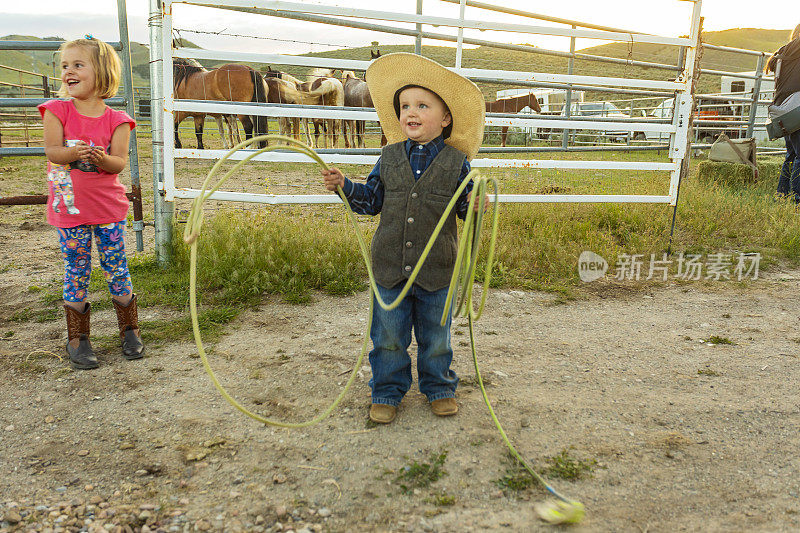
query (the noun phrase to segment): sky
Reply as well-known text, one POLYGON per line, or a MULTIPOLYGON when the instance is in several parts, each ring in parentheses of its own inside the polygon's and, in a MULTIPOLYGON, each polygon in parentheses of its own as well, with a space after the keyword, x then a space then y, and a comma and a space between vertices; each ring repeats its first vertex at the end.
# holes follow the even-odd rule
MULTIPOLYGON (((215 9, 176 4, 174 14, 174 27, 181 29, 180 35, 205 48, 221 50, 298 54, 330 50, 335 48, 367 46, 374 40, 382 44, 413 44, 413 38, 374 32, 215 9), (218 33, 213 35, 194 31, 218 33)), ((487 3, 631 30, 668 36, 687 35, 690 22, 691 2, 675 0, 571 0, 567 2, 533 2, 529 0, 482 0, 487 3)), ((118 40, 117 4, 116 0, 83 0, 74 4, 58 0, 35 0, 31 2, 15 2, 4 0, 0 9, 0 36, 11 34, 33 35, 38 37, 57 36, 69 39, 80 37, 87 33, 108 41, 118 40)), ((800 21, 800 2, 796 0, 761 0, 757 10, 729 0, 704 0, 702 8, 705 30, 711 31, 742 27, 788 30, 800 21)), ((555 50, 569 50, 569 38, 527 35, 504 32, 466 30, 464 36, 510 43, 528 43, 555 50)), ((379 3, 372 0, 320 0, 306 3, 410 13, 416 12, 416 0, 395 0, 390 3, 379 3)), ((129 35, 133 41, 148 43, 148 0, 127 0, 129 35)), ((466 19, 537 25, 555 24, 490 12, 482 9, 466 7, 466 19)), ((423 0, 423 14, 457 18, 460 6, 438 0, 423 0)), ((452 28, 424 26, 426 31, 455 34, 452 28)), ((578 39, 577 49, 603 43, 595 40, 578 39)), ((422 44, 449 45, 441 41, 424 40, 422 44)), ((385 26, 393 23, 372 21, 385 26)), ((403 27, 413 26, 394 23, 403 27)))

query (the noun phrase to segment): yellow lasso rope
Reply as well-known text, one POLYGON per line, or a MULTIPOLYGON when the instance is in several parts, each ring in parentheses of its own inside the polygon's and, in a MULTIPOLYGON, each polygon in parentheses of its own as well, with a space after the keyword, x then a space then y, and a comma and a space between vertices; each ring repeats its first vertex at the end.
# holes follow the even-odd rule
MULTIPOLYGON (((482 315, 491 279, 491 272, 499 224, 498 187, 496 179, 482 177, 473 169, 454 193, 401 292, 392 303, 385 303, 377 290, 367 245, 353 212, 341 188, 337 188, 355 232, 370 280, 370 301, 367 333, 371 328, 374 300, 386 311, 397 307, 410 290, 436 239, 464 189, 471 179, 474 184, 441 321, 443 326, 457 292, 460 294, 454 315, 468 317, 471 348, 476 375, 485 402, 500 434, 512 454, 545 489, 560 500, 557 504, 538 510, 543 518, 554 523, 575 523, 583 518, 584 511, 582 503, 564 497, 552 488, 523 458, 510 442, 491 405, 481 377, 475 348, 473 322, 482 315), (480 230, 482 226, 488 189, 490 184, 494 191, 494 203, 482 294, 477 310, 473 306, 473 290, 480 245, 480 230)), ((196 296, 197 245, 203 220, 203 205, 241 166, 261 153, 276 150, 290 150, 307 155, 327 171, 329 167, 316 152, 305 144, 288 137, 277 135, 263 135, 239 143, 215 163, 201 186, 200 193, 193 202, 184 233, 184 241, 190 245, 190 308, 193 330, 198 352, 206 372, 221 395, 239 411, 259 422, 277 427, 298 428, 310 426, 324 419, 337 407, 352 385, 361 366, 368 347, 368 335, 364 336, 361 350, 347 383, 331 405, 318 415, 307 421, 294 423, 267 418, 249 410, 232 397, 220 383, 210 365, 202 342, 198 320, 196 296), (273 145, 254 151, 238 162, 209 190, 211 181, 223 163, 238 150, 260 141, 276 141, 273 145)))

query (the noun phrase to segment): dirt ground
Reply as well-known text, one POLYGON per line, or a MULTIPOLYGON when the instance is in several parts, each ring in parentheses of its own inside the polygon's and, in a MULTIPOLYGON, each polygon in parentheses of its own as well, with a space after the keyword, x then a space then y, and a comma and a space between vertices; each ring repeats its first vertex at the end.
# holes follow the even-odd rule
MULTIPOLYGON (((0 531, 223 531, 537 531, 549 529, 534 515, 534 503, 545 498, 539 486, 516 491, 497 483, 512 467, 476 384, 464 320, 453 322, 454 368, 461 377, 458 416, 438 420, 416 389, 408 394, 394 423, 377 428, 367 422, 369 366, 360 370, 353 389, 333 415, 316 426, 299 430, 273 429, 247 419, 222 399, 205 374, 191 342, 149 346, 146 359, 128 363, 112 348, 100 349, 101 368, 93 371, 72 371, 62 358, 66 336, 63 321, 18 320, 20 309, 41 309, 40 296, 29 288, 56 282, 60 259, 54 231, 42 221, 41 206, 5 211, 0 226, 0 384, 0 531), (400 476, 446 452, 443 478, 404 492, 400 476)), ((477 325, 477 347, 488 391, 505 429, 521 453, 541 468, 565 449, 569 457, 592 465, 590 475, 574 482, 549 476, 555 488, 586 504, 587 519, 573 531, 800 531, 800 400, 798 395, 800 342, 800 271, 776 268, 746 285, 722 282, 670 283, 655 287, 626 282, 588 284, 578 299, 564 302, 549 294, 508 290, 491 292, 486 313, 477 325), (716 334, 734 344, 702 343, 716 334)), ((364 335, 368 296, 364 293, 345 298, 317 295, 307 307, 266 299, 258 310, 246 311, 213 347, 211 361, 223 383, 247 408, 288 421, 306 420, 326 407, 347 379, 364 335)), ((116 325, 112 309, 93 313, 93 335, 113 335, 116 325)), ((140 311, 143 319, 163 318, 172 311, 151 307, 140 311)))

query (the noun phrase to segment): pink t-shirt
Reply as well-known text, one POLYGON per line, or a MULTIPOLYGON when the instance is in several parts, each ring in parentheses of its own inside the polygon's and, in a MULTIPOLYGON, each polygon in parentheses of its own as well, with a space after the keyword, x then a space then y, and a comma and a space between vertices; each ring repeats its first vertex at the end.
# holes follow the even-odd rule
MULTIPOLYGON (((110 174, 90 163, 78 161, 65 165, 58 165, 48 161, 48 178, 49 194, 47 208, 47 222, 55 227, 67 228, 82 225, 105 224, 124 220, 127 215, 129 202, 125 194, 127 189, 121 183, 117 174, 110 174)), ((63 124, 65 145, 70 146, 77 141, 104 147, 108 154, 113 133, 119 125, 129 123, 132 130, 136 123, 127 113, 107 107, 103 115, 96 117, 87 117, 78 112, 72 100, 51 100, 37 106, 43 118, 46 109, 51 111, 63 124)))

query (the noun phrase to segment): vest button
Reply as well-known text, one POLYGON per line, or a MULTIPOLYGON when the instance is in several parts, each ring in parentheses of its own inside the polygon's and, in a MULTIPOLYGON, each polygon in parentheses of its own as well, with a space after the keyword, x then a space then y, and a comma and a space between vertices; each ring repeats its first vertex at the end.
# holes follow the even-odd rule
POLYGON ((413 268, 409 265, 406 265, 404 268, 404 269, 406 272, 410 272, 412 269, 413 268))
POLYGON ((407 241, 405 244, 407 248, 411 248, 413 245, 412 241, 407 241))
POLYGON ((416 199, 418 197, 418 193, 416 192, 412 192, 411 197, 412 199, 416 199))
POLYGON ((410 224, 414 223, 414 219, 413 217, 409 217, 407 220, 408 223, 410 224))

